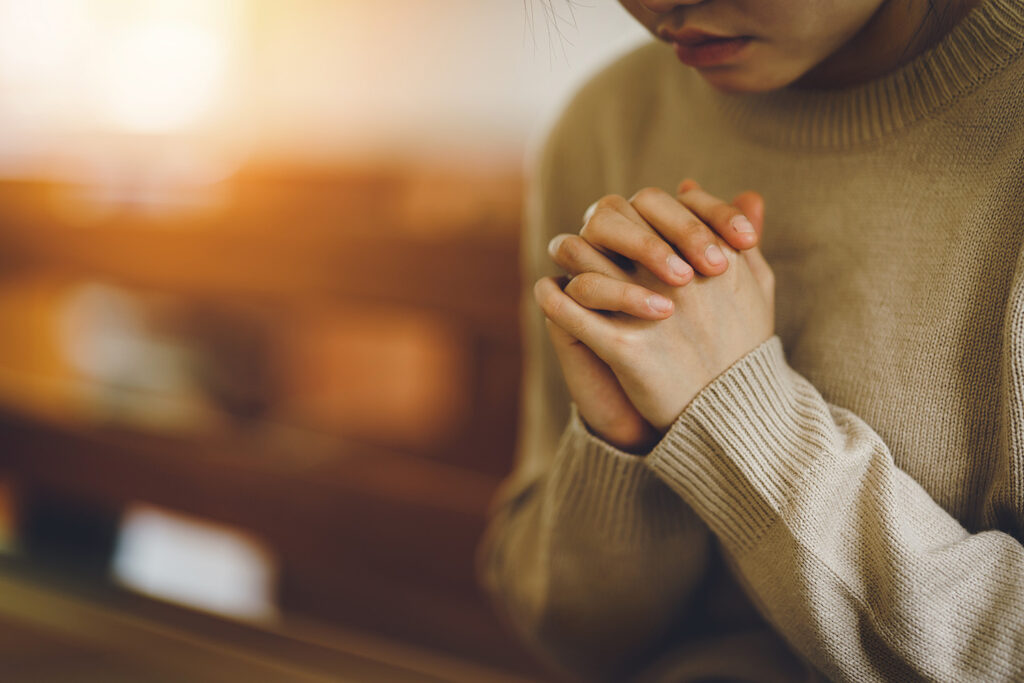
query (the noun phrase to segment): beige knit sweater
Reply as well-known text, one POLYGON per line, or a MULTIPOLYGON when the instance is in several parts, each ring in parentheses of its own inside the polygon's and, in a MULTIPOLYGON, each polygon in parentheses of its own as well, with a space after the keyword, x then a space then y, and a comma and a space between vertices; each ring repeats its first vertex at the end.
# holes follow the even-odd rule
POLYGON ((934 49, 894 73, 856 88, 826 92, 717 93, 661 43, 644 46, 607 68, 579 92, 553 128, 537 160, 527 203, 524 286, 555 270, 544 249, 551 235, 579 229, 583 210, 601 195, 658 186, 670 191, 687 175, 721 198, 754 188, 767 200, 763 250, 777 278, 776 334, 706 386, 647 457, 627 455, 588 433, 574 411, 531 295, 523 295, 528 349, 520 460, 497 500, 479 559, 482 580, 526 639, 550 660, 589 679, 638 675, 644 680, 930 680, 957 681, 1024 680, 1024 233, 1024 0, 985 0, 934 49))

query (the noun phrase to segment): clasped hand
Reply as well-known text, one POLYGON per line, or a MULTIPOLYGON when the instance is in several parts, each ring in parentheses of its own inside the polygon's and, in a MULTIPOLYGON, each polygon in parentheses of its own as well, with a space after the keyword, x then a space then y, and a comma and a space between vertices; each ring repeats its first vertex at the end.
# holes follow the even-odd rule
POLYGON ((645 188, 629 199, 614 195, 605 196, 590 209, 578 234, 557 235, 548 246, 553 260, 569 274, 568 278, 541 278, 533 288, 570 391, 582 419, 593 432, 619 448, 636 453, 647 452, 701 390, 734 363, 774 334, 774 275, 758 248, 763 220, 763 200, 754 192, 741 193, 730 205, 704 191, 695 181, 681 182, 675 197, 657 188, 645 188))

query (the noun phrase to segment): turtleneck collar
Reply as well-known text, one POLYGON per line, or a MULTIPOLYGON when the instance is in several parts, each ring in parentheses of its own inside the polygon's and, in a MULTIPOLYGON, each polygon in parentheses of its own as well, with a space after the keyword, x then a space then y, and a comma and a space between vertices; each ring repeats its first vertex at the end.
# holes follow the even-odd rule
POLYGON ((700 77, 696 78, 725 116, 731 119, 744 134, 766 144, 810 148, 834 149, 855 147, 876 141, 933 114, 973 91, 1024 54, 1024 0, 985 0, 972 10, 937 44, 900 68, 871 81, 838 90, 807 90, 789 88, 763 93, 724 93, 716 90, 700 77))

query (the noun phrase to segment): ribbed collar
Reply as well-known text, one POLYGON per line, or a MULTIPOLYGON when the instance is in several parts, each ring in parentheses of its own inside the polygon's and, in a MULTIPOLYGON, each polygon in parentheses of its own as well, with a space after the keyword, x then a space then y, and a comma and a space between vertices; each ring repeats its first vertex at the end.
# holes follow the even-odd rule
POLYGON ((855 147, 876 141, 931 115, 972 91, 1001 71, 1024 53, 1024 0, 984 0, 964 17, 939 43, 898 69, 872 81, 839 90, 806 90, 787 88, 765 93, 721 93, 698 78, 724 115, 734 121, 744 135, 773 146, 832 149, 855 147))

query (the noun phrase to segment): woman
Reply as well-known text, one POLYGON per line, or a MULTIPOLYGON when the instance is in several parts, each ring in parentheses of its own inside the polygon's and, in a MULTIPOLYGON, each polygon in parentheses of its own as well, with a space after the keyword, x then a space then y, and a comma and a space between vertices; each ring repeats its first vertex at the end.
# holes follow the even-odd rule
POLYGON ((539 156, 527 205, 526 273, 534 292, 526 313, 529 346, 520 459, 498 498, 479 558, 483 581, 527 640, 552 661, 589 679, 634 677, 640 680, 1024 680, 1024 84, 1024 1, 844 0, 624 0, 625 7, 660 39, 620 59, 582 88, 553 128, 539 156), (580 213, 600 197, 579 235, 580 213), (704 33, 732 39, 711 44, 704 33))

